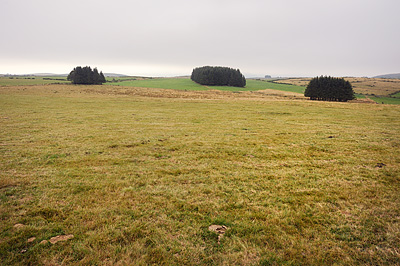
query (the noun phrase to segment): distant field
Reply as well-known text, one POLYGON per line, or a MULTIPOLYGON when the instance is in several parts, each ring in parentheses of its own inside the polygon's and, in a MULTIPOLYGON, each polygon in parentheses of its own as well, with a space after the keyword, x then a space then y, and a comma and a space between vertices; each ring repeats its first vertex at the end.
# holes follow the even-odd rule
MULTIPOLYGON (((357 98, 363 98, 365 97, 360 95, 368 95, 370 99, 372 99, 378 103, 393 104, 400 104, 400 80, 396 79, 367 78, 344 78, 351 83, 356 94, 358 94, 357 98)), ((310 78, 294 78, 292 79, 283 79, 273 81, 276 83, 287 84, 291 84, 306 87, 310 80, 310 78)))
MULTIPOLYGON (((199 91, 214 90, 240 92, 249 91, 274 90, 278 92, 289 92, 303 94, 306 86, 310 79, 302 78, 270 81, 255 79, 247 79, 247 84, 245 88, 241 88, 224 86, 203 86, 196 83, 187 78, 157 78, 135 77, 109 77, 107 80, 107 85, 113 85, 125 87, 141 87, 146 88, 169 89, 193 91, 199 91)), ((379 103, 394 104, 400 104, 400 81, 391 79, 377 79, 355 78, 346 78, 352 83, 358 99, 364 99, 365 95, 379 103)), ((70 84, 64 77, 0 77, 0 86, 25 86, 34 85, 57 84, 70 84)))
POLYGON ((278 84, 257 80, 248 79, 247 84, 245 88, 232 87, 224 86, 203 86, 198 84, 194 82, 188 78, 156 78, 154 79, 142 79, 127 81, 123 81, 109 84, 123 86, 139 87, 156 88, 170 89, 187 90, 207 90, 211 89, 227 91, 253 91, 269 89, 282 91, 286 91, 300 93, 304 93, 304 88, 299 86, 288 85, 282 84, 278 84))
POLYGON ((41 77, 33 76, 31 77, 18 76, 14 77, 0 77, 0 86, 13 86, 34 85, 53 84, 58 83, 70 83, 70 81, 66 81, 66 77, 41 77))
POLYGON ((208 88, 200 85, 187 78, 154 78, 150 79, 146 78, 144 79, 130 80, 126 81, 108 83, 112 85, 132 87, 157 88, 166 89, 189 90, 208 90, 208 88))
MULTIPOLYGON (((355 92, 360 94, 384 96, 388 96, 392 94, 400 92, 400 80, 394 79, 388 79, 366 78, 344 78, 351 83, 353 87, 355 92)), ((287 79, 275 80, 276 83, 289 84, 306 87, 311 79, 309 78, 295 78, 291 79, 287 79)))
MULTIPOLYGON (((400 106, 309 101, 267 91, 237 92, 209 90, 200 91, 139 88, 119 86, 38 85, 0 87, 0 265, 400 265, 400 106), (208 230, 210 225, 226 225, 228 229, 223 238, 208 230), (47 241, 57 236, 68 236, 68 240, 52 244, 47 241)), ((252 82, 248 85, 258 88, 270 83, 252 82)))
POLYGON ((211 88, 213 88, 222 90, 237 91, 253 91, 270 89, 271 90, 283 91, 299 93, 303 94, 304 92, 304 88, 299 86, 294 85, 278 84, 264 81, 260 80, 247 79, 247 83, 245 88, 223 87, 216 86, 211 88))
POLYGON ((391 96, 391 97, 400 98, 400 92, 392 95, 391 96))
POLYGON ((400 104, 400 98, 396 97, 376 97, 373 96, 369 97, 369 98, 380 104, 382 103, 383 104, 398 104, 396 105, 400 104))

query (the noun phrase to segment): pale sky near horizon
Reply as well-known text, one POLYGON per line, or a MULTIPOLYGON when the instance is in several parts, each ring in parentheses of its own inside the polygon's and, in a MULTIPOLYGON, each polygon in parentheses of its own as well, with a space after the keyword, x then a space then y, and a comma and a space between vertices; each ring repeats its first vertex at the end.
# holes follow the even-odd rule
POLYGON ((87 66, 96 67, 104 72, 149 76, 167 76, 190 75, 193 68, 206 65, 238 68, 247 76, 315 76, 320 75, 343 76, 373 76, 381 74, 400 73, 400 14, 400 0, 249 0, 245 1, 231 0, 171 0, 167 1, 155 0, 138 1, 118 0, 0 0, 2 31, 0 45, 0 74, 54 73, 61 74, 68 73, 76 66, 87 66))

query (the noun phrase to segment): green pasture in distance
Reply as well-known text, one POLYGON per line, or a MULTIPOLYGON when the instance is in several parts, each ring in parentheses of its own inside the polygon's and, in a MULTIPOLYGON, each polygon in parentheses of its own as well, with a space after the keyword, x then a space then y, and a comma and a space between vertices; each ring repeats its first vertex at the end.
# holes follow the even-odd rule
POLYGON ((355 95, 357 99, 365 99, 366 98, 365 95, 361 94, 357 94, 357 92, 355 95))
POLYGON ((380 104, 394 104, 399 105, 400 103, 400 98, 388 97, 368 97, 371 99, 376 102, 380 104))
POLYGON ((248 79, 247 84, 245 88, 238 87, 222 86, 205 86, 198 84, 187 78, 157 78, 153 79, 148 79, 136 80, 122 81, 114 83, 112 82, 108 84, 123 86, 141 87, 156 88, 168 89, 187 90, 206 90, 211 89, 227 91, 254 91, 268 89, 301 93, 304 93, 304 87, 297 86, 284 84, 279 84, 258 80, 254 80, 248 79))
POLYGON ((283 84, 279 84, 266 81, 259 80, 247 79, 245 88, 236 87, 222 86, 210 86, 211 88, 219 90, 232 91, 253 91, 269 89, 281 91, 293 92, 298 93, 304 93, 305 88, 300 86, 291 85, 283 84))
POLYGON ((116 77, 110 76, 106 76, 107 83, 108 82, 113 82, 115 83, 124 81, 128 81, 135 80, 139 78, 144 78, 146 77, 134 76, 126 76, 116 77))
POLYGON ((51 77, 25 76, 13 76, 11 77, 0 77, 0 86, 13 86, 34 85, 55 84, 60 83, 70 83, 70 81, 67 81, 66 77, 51 77))
POLYGON ((392 97, 396 98, 400 98, 400 92, 397 93, 390 96, 392 96, 392 97))
POLYGON ((167 89, 188 90, 208 90, 208 88, 198 84, 189 79, 185 78, 151 78, 147 79, 132 80, 116 82, 117 83, 111 82, 107 84, 114 85, 133 87, 157 88, 163 89, 167 89))

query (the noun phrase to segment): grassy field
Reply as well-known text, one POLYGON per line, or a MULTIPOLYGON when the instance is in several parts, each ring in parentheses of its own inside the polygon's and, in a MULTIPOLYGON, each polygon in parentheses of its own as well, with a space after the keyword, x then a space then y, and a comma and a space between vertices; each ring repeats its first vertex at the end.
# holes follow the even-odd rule
POLYGON ((189 90, 210 90, 210 89, 226 91, 253 91, 269 89, 283 91, 293 92, 300 93, 304 93, 304 88, 299 86, 282 84, 277 84, 265 81, 248 79, 247 84, 245 88, 222 86, 203 86, 198 84, 194 82, 188 78, 156 78, 152 79, 142 79, 126 81, 115 82, 110 84, 114 85, 134 87, 159 88, 166 89, 189 90))
POLYGON ((269 90, 274 90, 292 92, 297 93, 304 94, 304 92, 305 88, 300 86, 283 84, 279 84, 263 81, 261 80, 247 79, 247 83, 245 88, 225 87, 216 86, 211 88, 222 90, 237 91, 253 91, 264 90, 268 89, 269 90))
POLYGON ((25 86, 34 85, 56 84, 62 83, 61 84, 67 83, 71 83, 68 80, 67 82, 66 77, 50 77, 28 76, 13 76, 11 77, 0 77, 0 87, 3 86, 20 86, 27 85, 25 86))
MULTIPOLYGON (((378 103, 396 104, 400 104, 400 79, 392 79, 370 78, 360 78, 346 77, 345 79, 349 81, 352 85, 355 92, 358 96, 356 97, 359 98, 359 95, 365 95, 370 96, 369 98, 374 100, 378 103)), ((289 79, 284 79, 272 81, 275 83, 282 84, 289 84, 306 87, 309 82, 312 78, 293 78, 289 79)))
POLYGON ((156 88, 167 89, 190 90, 208 90, 208 88, 200 85, 187 78, 154 78, 150 79, 145 77, 145 79, 129 80, 127 81, 113 82, 109 84, 121 86, 135 87, 156 88))
POLYGON ((0 260, 2 265, 308 265, 400 265, 400 108, 396 106, 348 103, 296 101, 264 94, 205 91, 193 92, 101 86, 46 85, 48 86, 0 87, 0 260), (213 224, 224 225, 229 228, 219 243, 217 234, 209 231, 208 227, 213 224), (74 235, 71 239, 53 244, 41 242, 62 235, 74 235))
POLYGON ((371 96, 369 98, 380 104, 382 103, 385 104, 394 104, 399 105, 400 103, 400 98, 398 97, 377 97, 371 96))
MULTIPOLYGON (((304 93, 304 88, 299 86, 273 83, 259 80, 253 80, 251 79, 247 80, 247 86, 243 88, 223 86, 203 86, 194 82, 188 78, 155 78, 133 77, 123 77, 117 78, 107 77, 107 85, 114 85, 126 87, 134 87, 153 88, 164 89, 187 90, 201 91, 213 89, 213 90, 232 91, 253 91, 269 89, 281 91, 300 93, 304 93)), ((41 85, 57 83, 71 83, 65 79, 67 78, 59 77, 0 77, 0 86, 16 86, 41 85)))

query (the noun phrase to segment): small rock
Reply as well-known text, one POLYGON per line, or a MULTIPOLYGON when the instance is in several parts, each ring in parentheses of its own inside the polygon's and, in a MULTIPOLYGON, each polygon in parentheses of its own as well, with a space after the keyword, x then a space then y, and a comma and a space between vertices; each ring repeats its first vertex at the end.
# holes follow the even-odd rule
POLYGON ((21 253, 23 253, 27 252, 27 249, 23 249, 22 251, 21 249, 21 253))
POLYGON ((48 243, 50 241, 46 240, 42 240, 39 244, 44 245, 48 243))
POLYGON ((71 234, 69 235, 61 235, 54 237, 53 236, 50 240, 49 239, 50 243, 54 244, 60 241, 65 241, 73 238, 75 236, 71 234))
POLYGON ((208 231, 211 231, 215 232, 219 234, 224 234, 225 232, 225 231, 229 228, 223 225, 210 225, 208 229, 210 230, 208 231))
POLYGON ((208 229, 210 229, 208 230, 214 232, 218 234, 218 244, 220 244, 220 240, 224 237, 223 236, 225 233, 229 228, 223 225, 210 225, 208 229))
POLYGON ((36 237, 32 237, 28 239, 27 242, 30 243, 36 240, 36 237))
POLYGON ((18 229, 23 227, 26 225, 18 223, 14 225, 14 228, 18 229))

